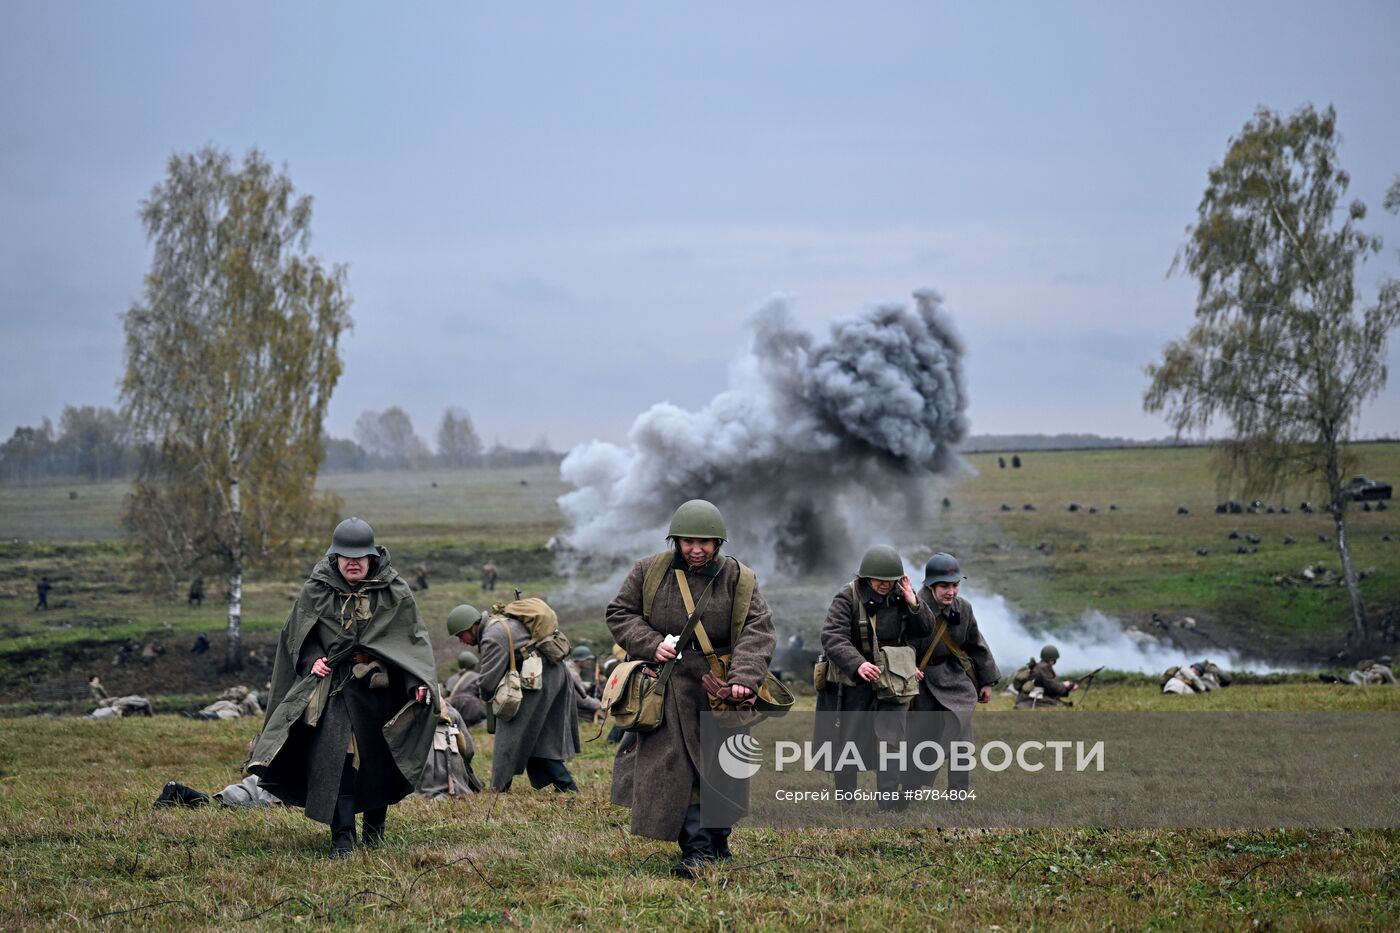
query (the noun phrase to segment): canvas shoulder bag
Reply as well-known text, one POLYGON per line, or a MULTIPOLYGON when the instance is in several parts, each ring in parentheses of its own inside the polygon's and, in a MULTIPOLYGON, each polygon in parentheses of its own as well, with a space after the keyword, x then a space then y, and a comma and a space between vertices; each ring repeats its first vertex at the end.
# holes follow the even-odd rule
POLYGON ((492 705, 495 718, 502 721, 508 721, 516 715, 523 699, 522 678, 516 666, 513 639, 508 621, 496 617, 492 622, 500 624, 504 627, 508 644, 508 659, 509 669, 502 677, 493 694, 492 705))
POLYGON ((869 625, 875 662, 880 668, 880 674, 873 683, 876 695, 881 700, 903 704, 909 703, 918 695, 919 685, 917 674, 919 669, 914 649, 908 646, 880 646, 876 626, 876 619, 868 616, 864 604, 860 601, 855 581, 851 583, 852 597, 858 608, 860 623, 869 625))

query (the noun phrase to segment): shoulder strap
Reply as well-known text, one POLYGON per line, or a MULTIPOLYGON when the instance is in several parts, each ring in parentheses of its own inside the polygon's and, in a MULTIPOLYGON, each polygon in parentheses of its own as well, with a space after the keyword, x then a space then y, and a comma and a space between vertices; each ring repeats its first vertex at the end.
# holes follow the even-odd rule
MULTIPOLYGON (((715 677, 723 681, 727 676, 727 672, 719 661, 702 623, 697 623, 694 629, 694 635, 715 677)), ((683 601, 688 613, 695 617, 697 607, 693 600, 684 571, 677 568, 674 572, 683 601)), ((708 586, 705 594, 709 593, 708 586)))
MULTIPOLYGON (((702 615, 709 602, 715 578, 711 578, 702 594, 698 604, 691 610, 686 624, 677 639, 677 655, 696 630, 702 615)), ((664 691, 676 664, 676 656, 665 663, 657 676, 657 689, 664 691)), ((683 598, 688 595, 688 586, 681 589, 683 598)))
POLYGON ((737 583, 732 606, 730 625, 730 649, 732 653, 737 644, 747 618, 749 606, 756 588, 756 575, 752 569, 735 559, 739 569, 739 578, 737 583))
POLYGON ((497 616, 492 621, 501 624, 505 631, 508 642, 509 671, 516 671, 515 654, 515 650, 513 646, 513 638, 507 618, 497 616))
POLYGON ((940 614, 937 629, 922 657, 919 664, 920 669, 926 667, 930 660, 937 645, 941 642, 958 661, 968 675, 972 677, 972 667, 970 659, 964 650, 954 642, 948 631, 948 620, 940 614))
POLYGON ((672 554, 666 552, 656 554, 652 557, 646 569, 642 586, 642 614, 644 618, 649 620, 654 600, 670 563, 672 554))
POLYGON ((880 650, 876 628, 877 619, 873 619, 868 616, 866 609, 858 594, 857 580, 853 580, 850 585, 853 600, 858 610, 859 625, 864 626, 868 624, 872 642, 872 657, 878 658, 880 650))

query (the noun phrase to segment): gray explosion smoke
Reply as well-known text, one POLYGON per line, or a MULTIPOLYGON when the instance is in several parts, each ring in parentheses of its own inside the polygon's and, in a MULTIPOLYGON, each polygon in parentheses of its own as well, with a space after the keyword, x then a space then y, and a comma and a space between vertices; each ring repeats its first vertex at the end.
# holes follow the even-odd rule
POLYGON ((732 368, 729 388, 695 413, 661 402, 639 416, 630 430, 627 447, 594 440, 574 448, 561 464, 562 478, 578 487, 559 501, 569 525, 565 540, 573 554, 603 558, 634 557, 659 548, 672 510, 688 498, 705 498, 717 503, 725 516, 735 553, 762 569, 847 570, 878 528, 884 541, 895 527, 927 528, 933 489, 930 479, 959 464, 954 448, 967 432, 961 344, 936 292, 916 292, 913 308, 883 305, 832 325, 830 339, 822 344, 796 327, 787 298, 775 296, 753 313, 748 323, 753 335, 749 350, 732 368))

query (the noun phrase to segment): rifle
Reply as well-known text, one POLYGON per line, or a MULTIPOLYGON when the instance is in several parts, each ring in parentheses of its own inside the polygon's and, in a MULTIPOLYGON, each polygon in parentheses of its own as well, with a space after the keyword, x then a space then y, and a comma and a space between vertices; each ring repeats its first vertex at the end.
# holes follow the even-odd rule
POLYGON ((1083 693, 1080 699, 1080 707, 1082 710, 1084 701, 1096 675, 1104 669, 1107 665, 1103 665, 1079 679, 1078 684, 1083 687, 1083 693))

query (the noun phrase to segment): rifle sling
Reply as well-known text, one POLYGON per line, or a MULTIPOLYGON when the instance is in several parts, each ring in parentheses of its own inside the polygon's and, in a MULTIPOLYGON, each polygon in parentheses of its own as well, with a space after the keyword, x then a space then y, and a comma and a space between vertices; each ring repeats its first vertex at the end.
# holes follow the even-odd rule
MULTIPOLYGON (((679 636, 676 644, 677 656, 692 636, 709 601, 714 583, 718 577, 713 577, 702 593, 699 601, 690 612, 687 622, 679 636)), ((673 657, 664 664, 658 675, 657 689, 664 690, 674 668, 677 658, 673 657)), ((683 598, 690 595, 682 575, 680 579, 683 598)), ((679 569, 677 574, 683 574, 679 569)))
MULTIPOLYGON (((706 658, 715 677, 722 681, 727 679, 727 669, 720 663, 702 623, 694 627, 694 636, 706 658)), ((695 613, 696 607, 684 572, 677 567, 674 572, 685 607, 692 617, 695 613)), ((729 646, 732 654, 733 645, 729 646)))

